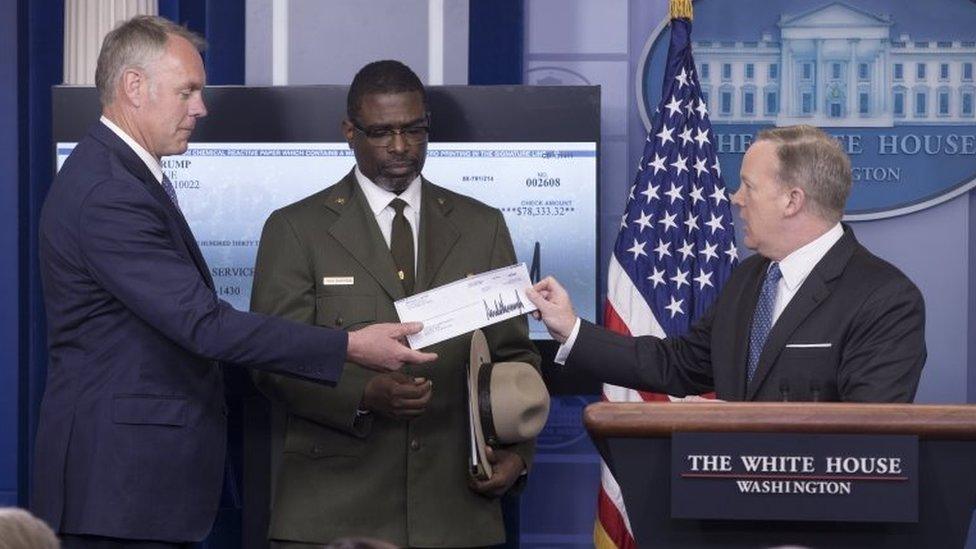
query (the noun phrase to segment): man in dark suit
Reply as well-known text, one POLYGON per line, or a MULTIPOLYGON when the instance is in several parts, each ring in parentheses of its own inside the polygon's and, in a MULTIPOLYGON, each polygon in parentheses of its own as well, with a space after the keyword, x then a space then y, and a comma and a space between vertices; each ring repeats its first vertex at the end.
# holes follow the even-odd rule
MULTIPOLYGON (((504 530, 498 497, 507 492, 527 469, 534 451, 532 442, 496 449, 492 454, 494 476, 488 481, 470 482, 467 469, 469 446, 465 383, 471 335, 457 337, 430 347, 440 357, 435 363, 380 375, 351 365, 335 388, 264 373, 257 374, 258 387, 286 409, 288 420, 272 509, 270 536, 277 547, 303 546, 345 536, 372 536, 410 547, 485 546, 503 542, 504 530)), ((397 61, 379 61, 361 68, 350 86, 343 132, 357 159, 354 169, 335 185, 273 213, 266 223, 259 248, 252 295, 252 309, 311 324, 356 330, 377 322, 397 320, 394 301, 477 273, 513 264, 517 258, 502 214, 496 209, 437 186, 420 177, 426 156, 429 117, 424 86, 410 69, 397 61)), ((528 336, 527 320, 521 316, 484 329, 494 361, 522 361, 538 365, 540 360, 528 336)))
POLYGON ((745 245, 757 252, 736 269, 714 305, 686 335, 676 338, 626 337, 578 320, 566 291, 551 277, 540 282, 529 292, 552 336, 563 344, 556 359, 613 384, 680 395, 697 394, 713 390, 724 400, 912 402, 926 356, 924 333, 924 302, 916 286, 895 267, 870 253, 857 242, 851 229, 840 222, 851 185, 850 161, 835 140, 815 127, 795 126, 762 131, 743 159, 740 188, 733 197, 745 224, 745 245))
POLYGON ((158 17, 136 17, 108 33, 99 56, 96 78, 104 114, 72 152, 55 180, 43 208, 40 226, 40 259, 48 326, 49 366, 36 439, 32 509, 62 535, 65 548, 181 546, 206 537, 215 517, 224 471, 226 415, 220 362, 245 365, 317 383, 336 384, 346 361, 385 371, 437 357, 408 349, 397 340, 420 326, 388 325, 353 334, 237 311, 216 297, 209 270, 180 211, 172 185, 161 171, 160 158, 184 152, 197 120, 207 114, 201 94, 206 79, 199 51, 203 41, 183 28, 158 17))

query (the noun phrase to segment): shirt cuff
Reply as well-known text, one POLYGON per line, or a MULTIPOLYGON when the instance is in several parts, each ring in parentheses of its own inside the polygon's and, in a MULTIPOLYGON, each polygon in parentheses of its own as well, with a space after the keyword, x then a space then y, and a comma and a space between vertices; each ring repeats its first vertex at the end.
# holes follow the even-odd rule
POLYGON ((559 348, 554 358, 554 362, 561 365, 564 365, 570 354, 577 338, 581 324, 581 319, 578 317, 571 332, 564 343, 559 348))

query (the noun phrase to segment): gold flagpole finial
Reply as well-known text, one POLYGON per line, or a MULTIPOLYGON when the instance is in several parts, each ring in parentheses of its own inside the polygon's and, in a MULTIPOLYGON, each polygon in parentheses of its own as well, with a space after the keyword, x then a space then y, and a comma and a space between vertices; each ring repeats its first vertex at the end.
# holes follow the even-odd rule
POLYGON ((670 0, 669 7, 670 19, 684 18, 689 20, 693 20, 693 15, 692 0, 670 0))

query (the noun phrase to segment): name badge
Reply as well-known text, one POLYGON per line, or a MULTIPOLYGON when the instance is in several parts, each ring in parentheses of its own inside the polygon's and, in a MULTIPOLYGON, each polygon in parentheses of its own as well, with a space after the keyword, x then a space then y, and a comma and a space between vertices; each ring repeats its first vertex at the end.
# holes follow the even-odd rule
POLYGON ((343 277, 323 277, 323 286, 329 286, 354 285, 354 277, 350 276, 345 276, 343 277))

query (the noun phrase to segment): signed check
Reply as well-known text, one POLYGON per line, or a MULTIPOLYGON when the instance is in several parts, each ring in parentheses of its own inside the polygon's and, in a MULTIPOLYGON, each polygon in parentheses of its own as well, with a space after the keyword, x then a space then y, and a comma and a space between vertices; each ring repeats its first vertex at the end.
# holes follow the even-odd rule
POLYGON ((419 349, 528 312, 535 311, 536 307, 525 296, 524 291, 531 283, 525 263, 514 265, 482 273, 393 302, 401 322, 420 321, 425 325, 422 331, 407 338, 412 348, 419 349))

